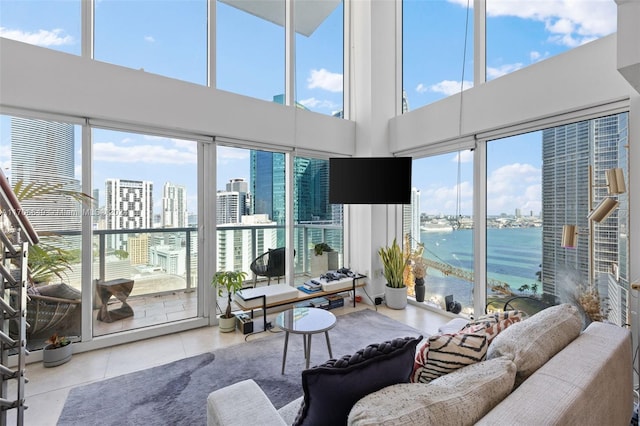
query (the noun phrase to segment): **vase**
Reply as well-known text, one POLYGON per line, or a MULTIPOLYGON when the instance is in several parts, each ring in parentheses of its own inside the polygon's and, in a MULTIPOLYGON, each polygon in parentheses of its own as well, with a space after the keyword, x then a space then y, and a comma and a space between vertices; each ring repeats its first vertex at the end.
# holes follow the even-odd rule
POLYGON ((415 294, 415 300, 418 302, 424 302, 424 300, 426 288, 424 284, 424 278, 415 278, 415 284, 414 288, 415 294))
POLYGON ((221 315, 219 318, 219 328, 220 332, 232 332, 235 330, 236 326, 236 318, 233 314, 231 318, 223 318, 221 315))
POLYGON ((69 361, 72 357, 72 346, 70 343, 65 345, 55 348, 50 345, 45 346, 43 350, 43 367, 53 367, 61 365, 69 361))
POLYGON ((407 304, 407 287, 396 288, 385 286, 385 302, 387 306, 392 309, 404 309, 407 304))

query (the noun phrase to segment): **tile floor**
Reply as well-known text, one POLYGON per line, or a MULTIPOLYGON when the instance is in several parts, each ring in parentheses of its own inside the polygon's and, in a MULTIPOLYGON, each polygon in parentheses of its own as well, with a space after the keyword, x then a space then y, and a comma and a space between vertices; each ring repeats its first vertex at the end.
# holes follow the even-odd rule
MULTIPOLYGON (((92 351, 75 354, 69 363, 53 368, 44 368, 41 363, 27 364, 26 403, 29 408, 25 412, 25 425, 34 426, 44 426, 55 425, 64 405, 68 393, 74 387, 167 363, 180 359, 196 355, 222 347, 245 343, 245 336, 238 331, 231 333, 220 333, 216 327, 207 327, 92 351)), ((422 330, 427 334, 434 334, 440 325, 447 322, 448 318, 431 311, 410 304, 405 310, 393 310, 378 305, 378 312, 422 330)), ((355 308, 350 306, 332 310, 337 316, 360 309, 374 307, 369 305, 361 304, 355 308)), ((8 410, 7 425, 16 424, 15 410, 8 410)), ((260 333, 248 337, 253 340, 269 335, 268 333, 260 333)), ((275 319, 276 313, 268 315, 269 320, 275 319)))

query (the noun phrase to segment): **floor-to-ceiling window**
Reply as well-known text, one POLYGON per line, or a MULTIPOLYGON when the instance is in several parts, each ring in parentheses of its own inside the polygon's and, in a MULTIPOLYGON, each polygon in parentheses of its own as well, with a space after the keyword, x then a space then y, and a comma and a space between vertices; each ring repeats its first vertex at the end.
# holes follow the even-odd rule
POLYGON ((426 294, 425 303, 432 303, 449 294, 464 307, 473 307, 474 256, 485 255, 486 279, 481 284, 487 303, 486 310, 521 309, 530 315, 554 303, 578 303, 586 297, 599 304, 598 314, 619 325, 627 324, 629 316, 628 237, 627 153, 628 147, 628 113, 620 113, 481 142, 486 145, 486 175, 480 184, 486 190, 486 245, 480 253, 474 253, 471 228, 475 225, 470 215, 472 200, 472 157, 475 151, 438 155, 414 160, 413 184, 420 192, 420 242, 424 244, 424 256, 427 260, 426 294))
POLYGON ((402 34, 403 52, 403 112, 416 109, 474 86, 474 61, 484 57, 486 81, 492 80, 612 33, 616 32, 616 3, 608 0, 597 0, 576 2, 558 1, 534 1, 486 0, 486 35, 482 33, 482 27, 474 28, 474 15, 479 15, 483 11, 474 9, 476 3, 472 0, 443 0, 435 1, 403 0, 402 34), (474 43, 475 37, 485 37, 485 43, 474 43), (474 46, 484 46, 484 51, 474 53, 474 46))
POLYGON ((542 179, 542 132, 534 132, 491 141, 487 143, 486 211, 487 221, 486 239, 487 311, 503 310, 508 302, 507 309, 514 308, 528 310, 532 307, 537 311, 543 304, 540 300, 543 293, 541 279, 543 234, 542 179))
POLYGON ((48 0, 46 1, 4 1, 0 3, 0 37, 3 37, 43 47, 77 55, 81 55, 81 0, 48 0))
POLYGON ((420 231, 418 236, 411 236, 424 246, 423 256, 426 260, 427 272, 425 279, 426 292, 425 303, 445 309, 445 301, 449 295, 454 302, 459 302, 462 313, 469 314, 473 312, 474 264, 473 235, 474 219, 472 214, 473 208, 473 150, 464 150, 414 160, 412 168, 412 184, 420 193, 420 231))
POLYGON ((317 277, 331 270, 335 270, 344 266, 343 213, 343 205, 329 203, 329 161, 325 159, 302 157, 294 157, 293 179, 295 227, 294 232, 294 242, 297 252, 296 273, 308 277, 317 277))
POLYGON ((94 58, 98 60, 132 68, 141 72, 148 72, 203 85, 207 85, 207 0, 193 0, 187 1, 163 0, 130 1, 104 0, 95 1, 94 58))
POLYGON ((215 88, 272 102, 285 93, 285 31, 283 26, 285 15, 285 0, 271 0, 260 2, 249 2, 226 0, 216 0, 215 4, 216 10, 215 36, 216 42, 216 57, 215 88))
POLYGON ((473 1, 436 1, 402 0, 402 48, 403 66, 402 70, 403 98, 403 112, 411 111, 441 99, 460 92, 473 86, 473 1))
POLYGON ((343 117, 343 88, 344 2, 340 0, 313 1, 303 0, 296 0, 294 5, 296 34, 295 43, 296 60, 295 73, 295 101, 309 110, 338 117, 343 117))
POLYGON ((577 2, 557 1, 552 2, 542 1, 531 1, 517 2, 505 0, 486 0, 486 76, 488 81, 551 57, 616 31, 616 2, 605 0, 581 1, 577 2))
POLYGON ((21 203, 23 211, 40 237, 40 244, 31 248, 29 259, 30 277, 28 286, 31 297, 27 304, 27 320, 31 325, 27 332, 27 349, 40 349, 52 333, 60 333, 74 338, 81 336, 81 249, 81 224, 83 215, 92 214, 90 199, 81 194, 81 126, 69 122, 15 117, 4 115, 0 117, 0 162, 21 203))
MULTIPOLYGON (((284 264, 279 265, 278 269, 259 274, 260 268, 252 268, 252 264, 262 255, 272 249, 286 247, 285 230, 285 153, 218 145, 216 178, 218 187, 216 194, 217 232, 217 270, 244 271, 252 285, 265 280, 276 281, 284 276, 284 264)), ((266 256, 257 262, 264 260, 267 267, 266 256)))
POLYGON ((93 218, 93 285, 96 289, 93 326, 94 336, 195 317, 197 313, 198 252, 197 223, 197 143, 193 141, 161 136, 94 128, 92 137, 93 145, 93 195, 99 214, 93 218), (126 297, 124 301, 120 297, 124 292, 126 297), (123 301, 131 308, 125 308, 123 301))

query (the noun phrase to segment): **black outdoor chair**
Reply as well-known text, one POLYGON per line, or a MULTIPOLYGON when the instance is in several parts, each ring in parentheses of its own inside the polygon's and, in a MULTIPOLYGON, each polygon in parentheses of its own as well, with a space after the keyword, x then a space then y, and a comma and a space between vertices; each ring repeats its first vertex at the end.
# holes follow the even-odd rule
MULTIPOLYGON (((280 282, 280 277, 285 276, 285 248, 283 247, 274 249, 270 249, 256 258, 251 264, 250 268, 254 275, 254 288, 256 285, 258 276, 264 276, 268 278, 267 285, 270 285, 270 281, 272 277, 277 277, 278 283, 280 282)), ((295 255, 295 249, 294 251, 294 257, 295 255)))

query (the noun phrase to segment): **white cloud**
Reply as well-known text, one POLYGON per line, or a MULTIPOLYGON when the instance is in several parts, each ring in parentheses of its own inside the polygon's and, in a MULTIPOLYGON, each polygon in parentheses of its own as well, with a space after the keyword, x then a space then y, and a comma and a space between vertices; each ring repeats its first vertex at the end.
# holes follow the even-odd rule
MULTIPOLYGON (((428 214, 435 215, 444 213, 449 214, 456 212, 458 189, 458 184, 451 186, 440 186, 421 190, 421 209, 428 214)), ((473 188, 472 183, 466 181, 460 182, 460 213, 467 214, 472 211, 473 188)))
POLYGON ((313 108, 333 110, 340 107, 333 102, 326 100, 320 100, 313 97, 311 98, 305 99, 298 101, 298 103, 308 108, 313 108))
POLYGON ((311 75, 307 80, 309 89, 319 88, 325 90, 332 92, 343 92, 343 75, 338 73, 333 73, 323 68, 319 70, 311 70, 311 75))
POLYGON ((515 163, 498 168, 493 171, 487 179, 487 206, 488 214, 493 215, 504 213, 513 214, 516 208, 520 209, 524 212, 532 211, 536 214, 540 212, 542 207, 541 200, 541 170, 529 164, 515 163))
POLYGON ((155 40, 153 36, 144 36, 144 40, 151 43, 155 42, 155 40))
POLYGON ((171 148, 159 145, 148 145, 118 146, 112 142, 99 142, 94 145, 94 155, 96 161, 128 163, 178 164, 196 164, 197 160, 197 155, 193 152, 171 148))
MULTIPOLYGON (((521 1, 503 0, 492 0, 487 3, 487 17, 509 16, 541 22, 545 23, 545 28, 550 34, 549 41, 573 47, 590 41, 616 31, 617 11, 615 2, 611 0, 584 0, 578 1, 570 0, 521 1)), ((467 0, 449 0, 466 8, 467 0)))
POLYGON ((543 53, 536 51, 531 51, 529 55, 530 61, 533 63, 538 62, 548 57, 549 57, 550 54, 547 50, 543 53))
POLYGON ((415 89, 417 93, 423 93, 428 92, 429 88, 428 87, 421 83, 420 83, 415 89))
POLYGON ((460 162, 463 163, 469 163, 473 161, 473 151, 471 150, 465 150, 458 153, 453 157, 452 162, 458 162, 458 157, 460 157, 460 162))
POLYGON ((222 146, 219 146, 217 150, 217 156, 218 162, 222 161, 237 160, 245 160, 249 158, 249 150, 247 149, 238 148, 222 146))
MULTIPOLYGON (((443 81, 427 87, 425 91, 423 84, 419 84, 416 90, 422 90, 420 93, 427 91, 445 94, 447 96, 449 96, 460 92, 461 87, 461 83, 458 81, 447 80, 443 80, 443 81)), ((463 90, 473 87, 473 82, 469 81, 464 81, 463 90)))
POLYGON ((513 64, 504 64, 498 67, 493 67, 487 66, 487 79, 494 79, 520 69, 524 66, 522 63, 515 63, 513 64))
POLYGON ((74 40, 72 36, 64 34, 64 30, 60 29, 54 29, 50 31, 41 29, 36 32, 27 32, 20 30, 13 30, 2 27, 0 27, 0 37, 3 37, 39 46, 46 47, 66 45, 74 44, 74 40))

